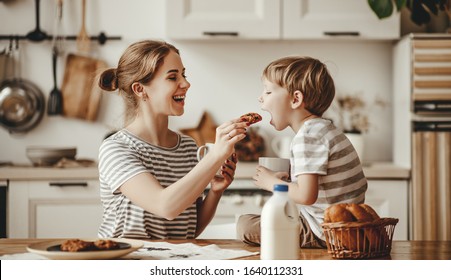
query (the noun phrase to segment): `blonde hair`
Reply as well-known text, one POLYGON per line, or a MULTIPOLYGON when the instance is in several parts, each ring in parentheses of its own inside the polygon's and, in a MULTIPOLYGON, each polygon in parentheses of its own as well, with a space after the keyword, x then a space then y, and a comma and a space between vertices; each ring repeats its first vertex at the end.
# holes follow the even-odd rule
POLYGON ((302 56, 290 56, 275 60, 268 65, 263 71, 263 77, 269 81, 278 85, 286 89, 291 95, 298 90, 303 94, 303 101, 305 105, 305 109, 314 114, 320 116, 328 109, 334 98, 335 94, 335 87, 334 82, 328 71, 326 66, 318 60, 310 57, 302 56))
POLYGON ((134 43, 127 48, 119 60, 117 68, 108 69, 102 72, 99 79, 99 85, 103 90, 110 91, 119 90, 120 95, 123 97, 126 107, 126 120, 131 120, 137 115, 139 101, 137 96, 133 93, 132 86, 133 82, 139 82, 143 84, 148 84, 153 78, 153 76, 164 62, 164 58, 172 51, 179 54, 179 50, 169 43, 162 41, 147 40, 134 43))

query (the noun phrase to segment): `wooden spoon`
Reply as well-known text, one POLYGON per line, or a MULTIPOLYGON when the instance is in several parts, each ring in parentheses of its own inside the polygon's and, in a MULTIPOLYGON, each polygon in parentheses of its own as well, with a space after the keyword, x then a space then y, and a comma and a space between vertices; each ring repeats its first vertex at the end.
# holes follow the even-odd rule
POLYGON ((82 24, 81 29, 77 37, 77 47, 78 51, 83 52, 89 52, 90 48, 90 39, 86 30, 85 25, 85 19, 86 11, 85 13, 86 7, 86 1, 82 0, 82 24))

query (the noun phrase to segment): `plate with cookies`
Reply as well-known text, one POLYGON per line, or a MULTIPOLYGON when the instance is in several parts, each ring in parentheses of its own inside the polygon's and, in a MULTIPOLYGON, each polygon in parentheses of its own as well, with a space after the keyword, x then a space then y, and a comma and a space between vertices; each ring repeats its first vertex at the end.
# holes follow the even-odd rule
POLYGON ((28 246, 27 250, 32 253, 36 253, 49 259, 62 260, 88 260, 111 259, 119 258, 140 248, 143 246, 143 242, 139 240, 119 238, 99 239, 77 239, 65 239, 35 243, 28 246))

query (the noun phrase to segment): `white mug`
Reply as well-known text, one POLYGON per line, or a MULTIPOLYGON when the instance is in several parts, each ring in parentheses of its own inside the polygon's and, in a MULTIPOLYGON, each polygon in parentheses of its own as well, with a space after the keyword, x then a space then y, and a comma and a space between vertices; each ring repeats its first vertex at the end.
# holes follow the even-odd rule
POLYGON ((289 173, 290 171, 290 160, 285 158, 269 157, 260 157, 259 160, 259 165, 260 165, 269 169, 276 172, 285 172, 289 173))
MULTIPOLYGON (((205 143, 205 144, 199 147, 197 151, 197 158, 199 162, 214 146, 214 143, 205 143)), ((216 173, 215 177, 216 176, 219 177, 223 177, 223 175, 221 173, 221 169, 219 169, 216 173)))
POLYGON ((291 144, 292 138, 287 136, 283 136, 285 137, 278 137, 273 139, 271 143, 273 149, 276 154, 281 158, 290 158, 291 152, 291 144))

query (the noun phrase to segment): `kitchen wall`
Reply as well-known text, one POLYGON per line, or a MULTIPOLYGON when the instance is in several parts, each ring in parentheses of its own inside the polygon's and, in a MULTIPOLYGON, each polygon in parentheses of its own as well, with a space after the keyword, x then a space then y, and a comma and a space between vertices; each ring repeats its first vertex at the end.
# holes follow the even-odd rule
MULTIPOLYGON (((258 127, 268 143, 277 132, 269 125, 269 115, 259 109, 257 98, 262 90, 260 79, 261 71, 268 62, 282 56, 297 54, 313 56, 325 62, 335 80, 338 93, 361 92, 368 102, 372 102, 377 96, 388 102, 388 106, 370 111, 371 130, 365 135, 364 162, 392 160, 391 68, 392 56, 391 52, 393 41, 336 40, 256 41, 244 41, 226 40, 213 42, 175 41, 165 37, 165 11, 164 0, 97 0, 87 2, 87 30, 90 35, 98 35, 101 30, 112 36, 123 36, 121 41, 110 41, 101 47, 94 43, 92 55, 106 61, 113 68, 125 48, 133 42, 143 39, 164 39, 174 44, 180 49, 188 78, 192 85, 188 93, 184 116, 170 119, 170 126, 174 129, 196 127, 204 110, 210 112, 217 124, 251 111, 261 112, 265 120, 258 127)), ((120 128, 123 118, 123 107, 121 98, 114 94, 105 93, 102 98, 98 119, 94 122, 45 115, 42 121, 37 127, 25 134, 12 134, 0 127, 0 161, 12 161, 16 163, 29 163, 24 152, 29 145, 74 146, 78 148, 78 158, 97 158, 99 146, 103 138, 109 131, 120 128)), ((51 63, 50 42, 35 42, 21 41, 22 66, 21 76, 37 84, 47 98, 53 86, 51 63)), ((0 2, 0 35, 15 34, 24 35, 35 28, 35 4, 33 0, 10 0, 0 2)), ((64 2, 63 27, 65 34, 77 35, 81 25, 81 0, 66 1, 64 2)), ((55 14, 55 0, 41 0, 40 28, 52 34, 55 14)), ((58 84, 61 88, 65 59, 60 59, 58 66, 58 84)), ((66 53, 76 52, 74 41, 67 41, 65 45, 66 53)), ((0 41, 0 50, 7 46, 8 41, 0 41)), ((292 135, 292 131, 284 130, 281 134, 292 135)))

